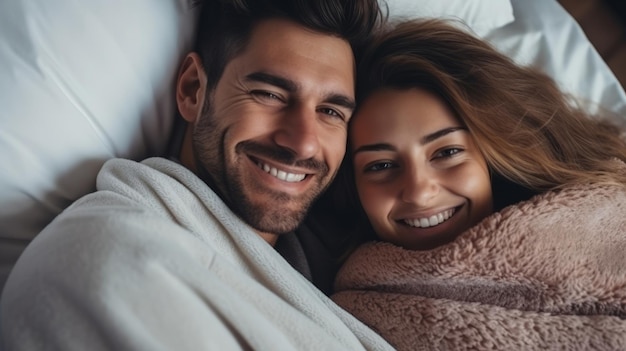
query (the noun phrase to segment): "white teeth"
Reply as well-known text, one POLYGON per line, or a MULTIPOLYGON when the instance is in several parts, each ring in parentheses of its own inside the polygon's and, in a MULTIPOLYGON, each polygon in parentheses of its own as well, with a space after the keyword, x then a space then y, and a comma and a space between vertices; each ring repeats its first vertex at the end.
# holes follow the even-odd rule
POLYGON ((305 178, 306 174, 295 174, 286 172, 270 166, 266 164, 258 163, 258 166, 262 169, 267 173, 281 180, 288 182, 297 182, 301 181, 305 178))
POLYGON ((428 218, 410 219, 405 219, 404 222, 410 226, 415 227, 422 228, 426 228, 435 226, 440 224, 449 219, 454 213, 454 209, 439 213, 428 218))
POLYGON ((429 224, 430 226, 434 226, 440 223, 440 222, 437 217, 438 216, 431 216, 429 219, 429 224))

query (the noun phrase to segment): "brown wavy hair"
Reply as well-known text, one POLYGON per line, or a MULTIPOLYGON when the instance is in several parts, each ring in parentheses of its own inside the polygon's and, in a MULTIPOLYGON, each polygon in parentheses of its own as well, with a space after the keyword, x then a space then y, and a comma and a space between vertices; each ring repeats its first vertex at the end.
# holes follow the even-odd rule
MULTIPOLYGON (((538 69, 520 66, 485 42, 477 38, 461 23, 442 20, 414 20, 400 23, 388 30, 377 35, 366 50, 358 66, 357 79, 357 101, 362 102, 371 94, 381 89, 399 89, 422 88, 438 95, 467 127, 486 160, 491 173, 495 210, 529 198, 535 194, 570 185, 593 182, 605 182, 626 186, 626 174, 619 172, 615 158, 626 162, 626 143, 619 128, 597 116, 592 116, 576 105, 573 97, 562 92, 553 80, 538 69)), ((335 181, 315 205, 312 212, 326 214, 325 220, 334 216, 336 232, 345 233, 342 259, 361 242, 377 239, 359 202, 353 178, 352 157, 349 149, 335 181)), ((353 118, 358 118, 358 108, 353 118)))
POLYGON ((381 88, 423 88, 440 96, 451 108, 470 131, 492 171, 511 182, 536 192, 540 192, 578 183, 601 182, 617 183, 626 186, 626 174, 616 171, 616 163, 610 161, 615 158, 626 162, 626 142, 619 128, 598 116, 591 116, 574 103, 575 99, 561 91, 553 79, 535 68, 520 66, 485 42, 461 27, 460 23, 441 20, 413 20, 397 24, 394 28, 379 35, 372 43, 359 65, 357 96, 360 102, 381 88))

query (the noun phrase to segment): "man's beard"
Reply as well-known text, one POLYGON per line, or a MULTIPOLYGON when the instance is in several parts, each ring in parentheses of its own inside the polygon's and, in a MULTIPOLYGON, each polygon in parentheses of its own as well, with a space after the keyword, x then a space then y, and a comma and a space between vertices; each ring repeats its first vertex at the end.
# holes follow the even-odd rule
POLYGON ((199 175, 227 204, 233 212, 258 231, 273 234, 283 234, 293 231, 304 219, 312 203, 325 189, 332 179, 327 165, 323 162, 311 159, 296 161, 295 157, 292 152, 277 146, 264 145, 251 141, 241 141, 235 147, 235 154, 245 158, 250 150, 255 154, 283 164, 293 165, 316 174, 317 184, 305 193, 295 197, 286 193, 266 188, 260 184, 245 180, 241 170, 237 169, 236 163, 228 164, 224 142, 226 130, 221 130, 212 109, 205 107, 200 120, 194 129, 193 136, 194 149, 199 175), (253 202, 252 196, 264 195, 262 199, 253 202))

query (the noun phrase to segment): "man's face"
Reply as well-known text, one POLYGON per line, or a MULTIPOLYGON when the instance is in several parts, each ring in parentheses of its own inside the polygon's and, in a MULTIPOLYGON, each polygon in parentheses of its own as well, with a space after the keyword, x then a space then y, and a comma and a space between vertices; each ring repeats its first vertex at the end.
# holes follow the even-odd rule
POLYGON ((267 234, 278 234, 291 231, 301 222, 313 200, 328 186, 335 174, 345 152, 347 124, 354 107, 354 64, 352 50, 346 41, 335 37, 312 32, 287 20, 273 19, 261 22, 256 26, 245 50, 228 63, 215 89, 207 94, 202 114, 194 126, 193 137, 198 173, 212 175, 206 181, 214 184, 231 208, 257 231, 267 234))

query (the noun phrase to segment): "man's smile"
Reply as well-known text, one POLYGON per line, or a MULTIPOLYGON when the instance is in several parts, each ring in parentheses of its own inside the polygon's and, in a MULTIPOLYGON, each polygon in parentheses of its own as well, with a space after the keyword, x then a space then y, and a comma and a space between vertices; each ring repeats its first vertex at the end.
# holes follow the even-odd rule
POLYGON ((292 183, 299 182, 305 179, 306 174, 302 173, 292 173, 285 171, 279 169, 261 161, 257 160, 256 163, 263 171, 267 173, 280 180, 292 183))

